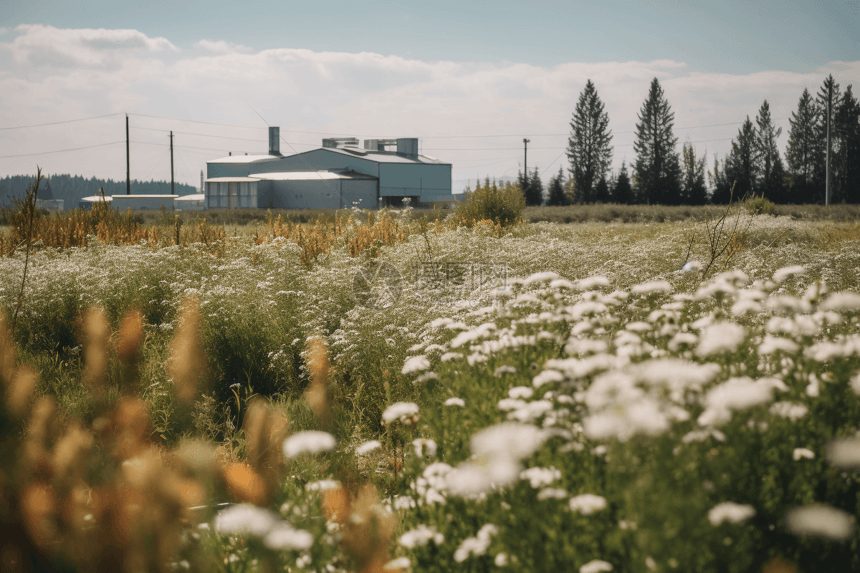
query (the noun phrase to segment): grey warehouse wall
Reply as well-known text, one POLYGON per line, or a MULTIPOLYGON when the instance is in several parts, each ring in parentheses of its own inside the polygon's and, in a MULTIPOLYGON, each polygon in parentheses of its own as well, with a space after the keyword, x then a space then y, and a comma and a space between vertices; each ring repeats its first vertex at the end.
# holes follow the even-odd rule
POLYGON ((451 166, 444 164, 435 165, 431 164, 410 164, 382 163, 380 167, 380 196, 414 196, 423 195, 427 196, 446 195, 451 194, 451 166))
POLYGON ((262 181, 258 183, 258 208, 291 209, 348 208, 361 199, 361 208, 373 208, 377 206, 375 180, 365 180, 336 179, 332 180, 316 180, 262 181))

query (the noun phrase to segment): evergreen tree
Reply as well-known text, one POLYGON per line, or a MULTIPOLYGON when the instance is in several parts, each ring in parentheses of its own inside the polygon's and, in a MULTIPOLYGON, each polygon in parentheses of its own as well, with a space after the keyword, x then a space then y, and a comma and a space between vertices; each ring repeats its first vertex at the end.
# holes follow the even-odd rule
POLYGON ((834 202, 860 203, 860 102, 853 96, 851 84, 849 85, 839 101, 834 119, 835 129, 832 135, 835 141, 833 156, 833 170, 834 202))
POLYGON ((594 85, 589 78, 584 89, 581 93, 570 124, 571 134, 568 141, 567 156, 569 160, 571 177, 574 181, 577 202, 590 202, 597 182, 603 177, 610 168, 613 152, 610 144, 612 137, 611 132, 608 128, 609 120, 604 104, 598 96, 594 85))
POLYGON ((739 200, 755 191, 758 177, 756 150, 756 132, 748 115, 732 144, 726 166, 726 173, 730 180, 735 182, 734 196, 739 200))
POLYGON ((798 104, 798 108, 789 120, 790 126, 786 155, 790 181, 790 191, 787 195, 790 202, 797 203, 812 203, 820 197, 814 196, 815 172, 821 147, 817 137, 817 127, 819 123, 819 110, 812 98, 808 89, 804 89, 798 104))
POLYGON ((633 200, 633 191, 625 161, 622 165, 614 186, 611 197, 612 201, 619 204, 630 204, 633 200))
POLYGON ((548 195, 547 206, 564 206, 568 203, 564 188, 564 181, 563 168, 560 166, 558 174, 551 178, 548 187, 548 195))
POLYGON ((816 97, 816 106, 819 111, 819 120, 817 126, 817 138, 819 149, 815 156, 814 180, 813 185, 823 201, 826 193, 826 165, 827 131, 828 100, 830 105, 831 163, 831 192, 834 188, 833 173, 839 160, 834 156, 835 132, 834 120, 840 98, 840 87, 831 74, 824 81, 816 97))
POLYGON ((605 175, 600 178, 600 179, 595 187, 593 201, 597 203, 605 203, 609 202, 610 196, 609 186, 605 175))
POLYGON ((635 166, 635 177, 637 184, 637 192, 640 202, 652 204, 678 204, 680 200, 680 187, 681 171, 679 157, 675 150, 677 140, 672 131, 674 116, 656 77, 650 85, 649 94, 638 116, 639 121, 636 125, 636 140, 633 145, 637 155, 635 166))
POLYGON ((781 158, 777 146, 776 141, 782 130, 775 130, 772 121, 768 101, 764 100, 756 119, 757 128, 755 134, 754 154, 756 165, 756 171, 759 175, 758 181, 754 191, 775 202, 785 202, 784 177, 784 171, 781 158))
POLYGON ((704 205, 707 201, 707 191, 705 183, 705 165, 706 157, 704 156, 699 160, 696 159, 695 150, 691 144, 685 143, 682 153, 684 166, 684 173, 682 187, 682 203, 690 205, 704 205))
POLYGON ((535 169, 528 181, 528 191, 526 194, 526 204, 529 206, 538 206, 542 205, 544 201, 543 192, 544 191, 538 168, 536 166, 535 169))
POLYGON ((732 189, 733 181, 728 178, 726 166, 727 162, 723 159, 722 164, 715 154, 713 171, 708 173, 709 181, 712 188, 711 198, 711 202, 715 204, 727 204, 733 199, 737 200, 737 196, 732 194, 732 189))

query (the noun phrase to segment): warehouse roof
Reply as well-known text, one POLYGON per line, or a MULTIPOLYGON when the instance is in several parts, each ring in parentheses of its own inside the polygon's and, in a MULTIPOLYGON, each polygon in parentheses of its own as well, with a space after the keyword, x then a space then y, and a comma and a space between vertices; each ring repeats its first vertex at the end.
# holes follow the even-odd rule
POLYGON ((260 179, 251 177, 239 176, 230 176, 228 177, 218 177, 204 179, 206 183, 211 182, 217 183, 222 182, 250 182, 257 181, 260 179))
MULTIPOLYGON (((292 155, 300 155, 314 151, 323 150, 348 156, 362 158, 381 163, 427 164, 450 165, 434 158, 423 155, 417 155, 414 159, 390 153, 367 150, 356 147, 340 147, 336 148, 322 147, 292 155)), ((255 155, 236 155, 213 160, 206 162, 212 164, 254 164, 276 161, 293 156, 255 155)))
POLYGON ((347 148, 320 148, 328 151, 350 156, 356 156, 383 163, 402 163, 413 164, 417 163, 426 164, 446 164, 438 160, 425 156, 419 155, 414 158, 409 158, 391 153, 384 153, 356 148, 345 147, 347 148))
POLYGON ((347 179, 377 179, 374 177, 365 175, 354 172, 316 171, 297 171, 293 172, 279 172, 251 174, 250 177, 263 180, 324 180, 347 179))
POLYGON ((229 156, 209 161, 207 163, 232 163, 236 164, 249 163, 262 163, 272 161, 276 161, 283 158, 283 156, 277 155, 270 155, 266 154, 264 155, 243 155, 229 156))
POLYGON ((124 199, 147 198, 176 198, 180 196, 173 194, 120 194, 111 196, 116 199, 124 199))

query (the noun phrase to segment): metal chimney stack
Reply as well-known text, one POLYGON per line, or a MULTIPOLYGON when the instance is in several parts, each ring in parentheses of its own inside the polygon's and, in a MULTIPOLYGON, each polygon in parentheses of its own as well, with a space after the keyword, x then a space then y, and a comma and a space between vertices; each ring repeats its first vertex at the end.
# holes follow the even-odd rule
POLYGON ((279 150, 279 127, 273 126, 269 126, 269 155, 273 155, 280 156, 281 154, 279 150))

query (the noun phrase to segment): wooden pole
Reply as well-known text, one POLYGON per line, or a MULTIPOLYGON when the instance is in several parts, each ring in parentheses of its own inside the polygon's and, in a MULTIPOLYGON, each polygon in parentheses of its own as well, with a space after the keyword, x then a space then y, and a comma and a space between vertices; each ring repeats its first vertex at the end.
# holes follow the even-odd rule
POLYGON ((128 114, 126 114, 126 140, 127 162, 127 195, 130 195, 130 163, 129 140, 129 125, 128 114))
POLYGON ((830 171, 831 141, 831 112, 832 90, 832 83, 828 87, 827 115, 826 120, 826 201, 826 205, 830 205, 831 199, 831 175, 830 171))
POLYGON ((170 146, 171 168, 171 195, 175 194, 174 191, 174 171, 173 148, 173 134, 170 130, 170 146))

